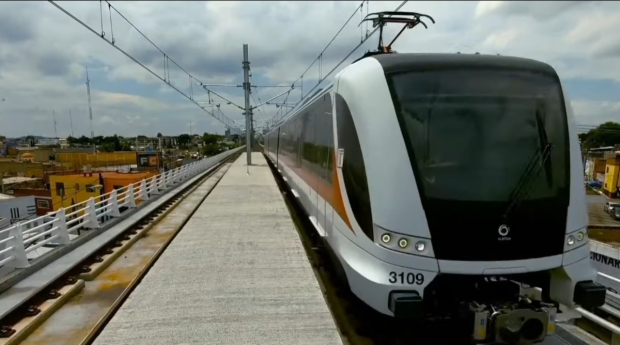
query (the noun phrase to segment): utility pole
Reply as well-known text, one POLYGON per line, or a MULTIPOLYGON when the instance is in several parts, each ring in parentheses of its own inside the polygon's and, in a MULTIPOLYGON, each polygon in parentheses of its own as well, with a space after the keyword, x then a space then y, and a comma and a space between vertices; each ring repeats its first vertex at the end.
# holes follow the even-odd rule
POLYGON ((54 126, 55 134, 55 138, 58 139, 57 130, 55 115, 55 111, 53 109, 53 118, 54 126))
POLYGON ((93 153, 95 153, 96 149, 95 143, 94 140, 94 134, 92 122, 92 111, 91 102, 90 85, 90 81, 88 75, 88 70, 86 66, 86 80, 87 90, 89 109, 90 126, 91 134, 91 139, 93 147, 93 153))
POLYGON ((251 120, 250 97, 250 88, 251 90, 249 79, 250 64, 248 56, 248 44, 243 44, 243 61, 244 79, 245 107, 245 112, 244 112, 246 123, 246 150, 248 171, 249 173, 249 167, 251 164, 251 120))
POLYGON ((250 109, 250 115, 251 131, 251 137, 254 138, 254 124, 253 115, 253 111, 254 110, 250 109))
POLYGON ((70 118, 71 134, 72 137, 74 137, 74 134, 72 122, 72 118, 71 109, 69 112, 70 118))

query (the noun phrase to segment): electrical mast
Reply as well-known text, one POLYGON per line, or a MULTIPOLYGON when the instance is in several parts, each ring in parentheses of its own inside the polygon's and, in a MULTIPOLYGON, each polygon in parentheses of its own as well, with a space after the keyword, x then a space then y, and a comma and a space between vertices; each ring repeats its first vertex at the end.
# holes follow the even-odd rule
POLYGON ((55 112, 53 109, 53 118, 54 126, 55 134, 55 138, 58 139, 56 121, 55 116, 55 112))
POLYGON ((86 66, 86 76, 87 94, 88 96, 89 114, 90 121, 91 139, 93 147, 93 154, 96 151, 94 139, 94 134, 92 122, 93 117, 92 116, 91 98, 90 87, 90 81, 88 75, 88 70, 86 66))
POLYGON ((74 134, 72 122, 72 117, 71 110, 69 111, 70 119, 71 135, 73 138, 74 136, 74 134))

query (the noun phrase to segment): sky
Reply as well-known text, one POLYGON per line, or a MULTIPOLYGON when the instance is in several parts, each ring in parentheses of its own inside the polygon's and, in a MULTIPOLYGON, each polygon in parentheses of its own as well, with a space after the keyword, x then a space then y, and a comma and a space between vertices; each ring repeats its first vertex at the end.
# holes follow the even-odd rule
MULTIPOLYGON (((295 82, 294 89, 272 102, 295 103, 317 85, 319 77, 327 77, 326 83, 343 67, 377 45, 378 33, 371 37, 332 73, 328 75, 360 42, 370 26, 357 27, 362 17, 359 10, 322 56, 321 63, 316 62, 303 77, 303 83, 298 80, 361 3, 357 1, 335 2, 237 2, 233 1, 211 2, 145 2, 109 1, 134 27, 113 10, 110 23, 110 12, 105 1, 100 11, 100 2, 55 2, 94 30, 96 35, 48 2, 1 2, 0 6, 0 134, 12 137, 31 134, 46 136, 90 135, 86 81, 86 67, 89 71, 94 135, 176 135, 189 132, 196 133, 224 133, 224 125, 208 113, 218 109, 226 117, 243 126, 244 118, 238 106, 244 107, 243 84, 243 44, 248 44, 252 83, 259 86, 252 94, 251 105, 257 105, 287 90, 295 82), (171 84, 198 103, 194 103, 113 47, 121 49, 161 78, 170 79, 171 84), (206 90, 199 83, 225 85, 208 87, 226 100, 213 95, 211 104, 206 90), (103 25, 106 40, 114 37, 114 46, 100 38, 103 25), (165 54, 173 60, 164 73, 165 54), (155 48, 135 28, 139 30, 160 49, 155 48)), ((427 52, 499 54, 530 58, 546 62, 556 69, 570 98, 578 125, 594 126, 606 121, 620 121, 620 33, 620 6, 620 2, 587 1, 517 2, 492 1, 478 2, 409 2, 400 9, 431 15, 436 23, 406 31, 392 48, 399 52, 427 52)), ((257 129, 281 114, 275 105, 264 105, 254 111, 257 129)), ((364 4, 363 13, 396 9, 402 2, 370 1, 364 4)), ((396 28, 387 29, 386 38, 390 38, 396 28)))

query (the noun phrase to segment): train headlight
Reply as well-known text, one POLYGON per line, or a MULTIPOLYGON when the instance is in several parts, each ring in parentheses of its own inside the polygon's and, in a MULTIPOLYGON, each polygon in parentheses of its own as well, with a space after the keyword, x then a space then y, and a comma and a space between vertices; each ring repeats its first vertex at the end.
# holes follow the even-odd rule
POLYGON ((381 238, 381 240, 385 243, 389 243, 391 239, 391 236, 388 234, 383 234, 381 238))
POLYGON ((422 241, 420 241, 415 244, 415 249, 420 252, 424 251, 424 250, 426 247, 424 242, 422 241))
POLYGON ((569 246, 574 244, 575 242, 575 237, 571 235, 567 237, 567 243, 569 246))
POLYGON ((399 240, 398 244, 400 248, 406 248, 408 244, 408 240, 403 238, 399 240))
POLYGON ((577 237, 577 241, 582 241, 585 237, 584 233, 582 232, 578 232, 577 236, 575 237, 577 237))

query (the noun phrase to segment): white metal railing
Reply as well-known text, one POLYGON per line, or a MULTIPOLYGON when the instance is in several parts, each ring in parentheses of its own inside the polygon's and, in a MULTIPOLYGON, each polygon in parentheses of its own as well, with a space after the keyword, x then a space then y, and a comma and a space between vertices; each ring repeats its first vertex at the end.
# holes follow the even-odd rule
POLYGON ((80 235, 79 229, 95 230, 99 228, 108 221, 119 217, 128 210, 141 207, 145 201, 152 199, 159 194, 167 192, 168 187, 175 186, 204 171, 243 148, 239 147, 198 161, 193 162, 123 187, 120 193, 115 190, 68 207, 54 211, 40 217, 18 223, 8 228, 0 230, 0 268, 5 274, 15 269, 21 269, 26 268, 36 261, 36 257, 32 259, 28 254, 43 246, 52 247, 61 247, 69 244, 80 235))

